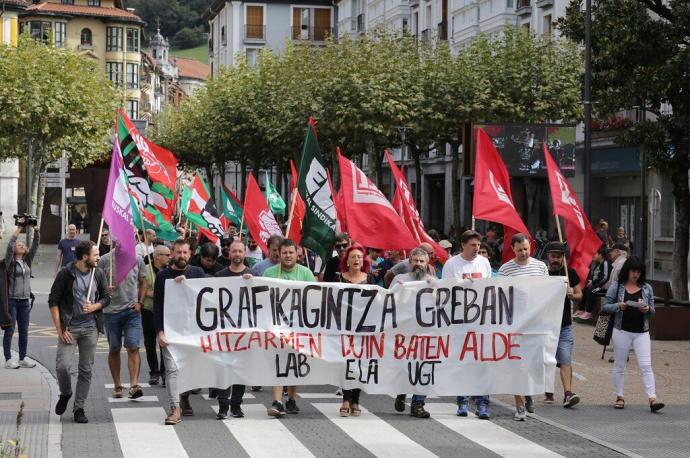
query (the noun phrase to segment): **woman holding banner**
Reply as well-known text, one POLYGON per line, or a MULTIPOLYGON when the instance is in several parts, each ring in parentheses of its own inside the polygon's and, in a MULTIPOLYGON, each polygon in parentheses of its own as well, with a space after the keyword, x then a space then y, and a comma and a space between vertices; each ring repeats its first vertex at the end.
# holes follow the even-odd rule
POLYGON ((664 407, 664 404, 656 399, 655 382, 651 361, 651 345, 649 331, 649 317, 655 313, 654 295, 651 287, 645 280, 645 264, 638 257, 631 257, 624 262, 618 278, 613 281, 608 290, 603 304, 602 311, 614 315, 614 326, 612 338, 614 353, 613 380, 616 397, 614 408, 621 409, 625 408, 624 392, 624 373, 629 351, 632 346, 637 359, 644 386, 647 394, 651 412, 656 412, 664 407))
MULTIPOLYGON (((370 262, 368 256, 365 255, 365 251, 363 247, 359 245, 352 245, 346 251, 341 259, 340 271, 342 283, 359 284, 376 284, 376 280, 370 272, 370 262)), ((359 406, 359 401, 361 389, 343 389, 343 400, 340 412, 340 417, 357 416, 361 415, 361 410, 359 406)))

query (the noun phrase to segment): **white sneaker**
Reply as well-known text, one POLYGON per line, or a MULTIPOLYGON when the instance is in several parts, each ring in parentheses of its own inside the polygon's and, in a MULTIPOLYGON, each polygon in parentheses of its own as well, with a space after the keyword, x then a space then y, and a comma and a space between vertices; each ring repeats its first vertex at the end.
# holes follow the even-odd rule
POLYGON ((525 421, 527 417, 525 409, 523 406, 518 406, 517 408, 516 406, 516 411, 514 417, 514 421, 525 421))
POLYGON ((19 361, 19 366, 22 368, 32 368, 36 366, 36 364, 35 362, 24 359, 19 361))
POLYGON ((12 360, 7 360, 4 367, 7 369, 17 369, 20 367, 19 364, 18 364, 12 360))

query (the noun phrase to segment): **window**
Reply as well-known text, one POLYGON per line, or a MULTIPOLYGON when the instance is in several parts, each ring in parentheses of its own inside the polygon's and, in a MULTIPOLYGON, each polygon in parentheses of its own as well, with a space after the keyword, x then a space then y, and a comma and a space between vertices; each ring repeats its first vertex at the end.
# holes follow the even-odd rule
POLYGON ((70 5, 74 5, 74 0, 61 0, 61 3, 64 4, 70 5))
POLYGON ((257 48, 246 48, 246 61, 248 66, 252 67, 256 65, 259 61, 260 60, 259 49, 257 48))
POLYGON ((226 28, 227 27, 223 26, 221 28, 221 41, 223 45, 226 45, 227 43, 226 32, 226 28))
POLYGON ((101 5, 101 0, 87 0, 87 5, 90 6, 100 7, 101 5))
POLYGON ((543 35, 551 37, 552 35, 552 30, 553 26, 552 21, 552 16, 553 15, 549 14, 544 16, 543 21, 543 35))
POLYGON ((134 28, 127 28, 127 52, 139 52, 139 30, 134 28))
POLYGON ((122 27, 106 27, 106 51, 123 51, 122 36, 122 27))
POLYGON ((261 5, 247 5, 245 12, 245 39, 257 39, 261 40, 265 39, 264 34, 264 15, 263 17, 264 7, 261 5))
POLYGON ((59 48, 65 47, 66 41, 66 23, 62 22, 55 22, 55 29, 54 36, 55 46, 59 48))
POLYGON ((139 119, 139 101, 137 100, 127 100, 127 114, 130 119, 135 120, 139 119))
POLYGON ((121 62, 106 62, 106 69, 109 80, 113 82, 118 88, 122 83, 122 70, 123 70, 121 62))
POLYGON ((126 84, 128 89, 137 89, 139 86, 139 65, 132 63, 126 63, 126 84))
POLYGON ((292 11, 292 19, 293 23, 292 30, 292 39, 298 40, 303 39, 307 40, 311 38, 309 33, 310 17, 310 8, 301 8, 295 7, 292 11))
POLYGON ((513 7, 513 0, 506 0, 506 8, 512 9, 513 7))
POLYGON ((44 43, 48 43, 51 35, 51 22, 33 21, 29 21, 29 30, 30 36, 34 39, 43 41, 44 43))
POLYGON ((92 46, 92 31, 88 28, 84 28, 81 32, 81 45, 84 46, 92 46))

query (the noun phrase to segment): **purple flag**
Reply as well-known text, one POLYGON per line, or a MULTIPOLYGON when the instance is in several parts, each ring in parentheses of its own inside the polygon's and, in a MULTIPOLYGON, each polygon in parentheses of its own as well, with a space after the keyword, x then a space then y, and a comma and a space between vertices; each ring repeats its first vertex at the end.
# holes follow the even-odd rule
POLYGON ((131 206, 131 201, 128 191, 126 177, 123 166, 123 162, 117 140, 114 143, 108 184, 103 212, 103 217, 109 228, 111 238, 115 244, 115 249, 113 262, 115 263, 114 276, 114 284, 118 285, 136 264, 136 244, 131 206))

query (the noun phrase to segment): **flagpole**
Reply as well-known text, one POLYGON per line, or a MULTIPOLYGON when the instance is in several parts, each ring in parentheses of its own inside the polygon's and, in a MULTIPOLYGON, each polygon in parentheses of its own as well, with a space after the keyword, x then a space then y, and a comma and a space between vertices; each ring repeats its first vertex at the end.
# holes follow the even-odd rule
POLYGON ((297 194, 297 192, 296 194, 297 188, 295 188, 291 194, 292 194, 291 198, 291 204, 289 213, 288 218, 288 222, 285 234, 286 239, 287 238, 289 233, 290 233, 290 230, 293 220, 297 194))
POLYGON ((239 236, 241 242, 242 240, 242 231, 244 223, 244 208, 243 210, 241 220, 240 230, 239 231, 239 236))
MULTIPOLYGON (((93 282, 95 275, 95 268, 94 266, 91 270, 90 276, 89 285, 87 292, 86 299, 88 302, 92 290, 93 282)), ((101 219, 98 236, 98 237, 99 242, 101 238, 104 225, 104 218, 101 218, 101 219)))
POLYGON ((471 221, 471 230, 474 231, 475 231, 476 224, 476 220, 474 216, 472 216, 471 221))
POLYGON ((113 287, 113 273, 112 275, 113 269, 113 258, 115 254, 115 251, 112 246, 113 242, 112 237, 111 239, 111 249, 109 253, 109 287, 113 287))
POLYGON ((417 239, 417 242, 421 244, 421 240, 418 232, 416 226, 412 220, 412 218, 411 216, 409 217, 410 225, 413 229, 414 234, 416 239, 417 239))
MULTIPOLYGON (((557 230, 559 238, 560 243, 563 243, 563 237, 560 222, 558 215, 554 215, 556 222, 557 230)), ((564 251, 563 258, 564 265, 566 276, 566 280, 569 288, 571 287, 569 279, 567 261, 566 253, 564 251)))

